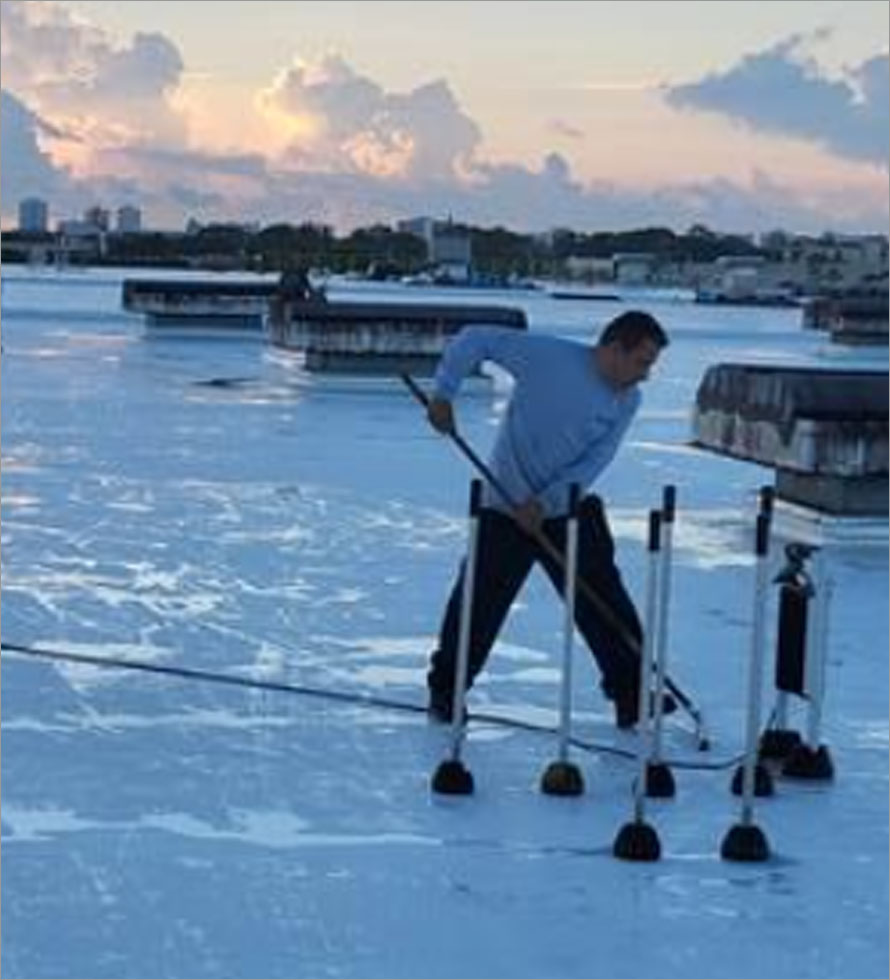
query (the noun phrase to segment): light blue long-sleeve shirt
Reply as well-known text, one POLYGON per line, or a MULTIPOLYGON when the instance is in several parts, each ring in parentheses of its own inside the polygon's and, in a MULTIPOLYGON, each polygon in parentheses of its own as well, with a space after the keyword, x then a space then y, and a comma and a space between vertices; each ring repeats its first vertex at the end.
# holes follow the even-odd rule
MULTIPOLYGON (((490 458, 490 468, 516 505, 533 497, 541 503, 546 518, 567 513, 569 486, 576 481, 586 491, 612 459, 642 399, 638 387, 614 388, 599 372, 590 346, 565 339, 496 327, 466 327, 446 347, 434 377, 434 396, 452 402, 463 380, 484 361, 492 361, 512 375, 515 385, 490 458)), ((512 509, 497 491, 486 486, 485 504, 503 510, 512 509)))

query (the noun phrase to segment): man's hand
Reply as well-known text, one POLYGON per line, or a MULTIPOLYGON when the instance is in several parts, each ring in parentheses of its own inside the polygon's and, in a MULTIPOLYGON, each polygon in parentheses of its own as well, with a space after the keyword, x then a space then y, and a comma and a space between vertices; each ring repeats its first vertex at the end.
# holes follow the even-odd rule
POLYGON ((515 519, 525 531, 531 534, 535 534, 541 531, 544 514, 543 508, 540 502, 533 497, 528 499, 514 509, 513 515, 515 519))
POLYGON ((450 401, 439 398, 431 398, 428 403, 427 416, 430 423, 435 430, 446 435, 452 435, 456 433, 456 427, 452 405, 450 401))

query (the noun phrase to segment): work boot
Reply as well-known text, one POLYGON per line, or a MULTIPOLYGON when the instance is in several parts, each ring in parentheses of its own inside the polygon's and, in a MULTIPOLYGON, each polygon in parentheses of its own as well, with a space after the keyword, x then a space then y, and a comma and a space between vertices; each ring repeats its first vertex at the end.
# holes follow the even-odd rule
MULTIPOLYGON (((629 729, 634 727, 639 719, 639 696, 636 690, 630 689, 625 692, 618 692, 614 699, 615 720, 616 726, 620 729, 629 729)), ((677 703, 674 697, 668 693, 663 693, 662 698, 662 715, 672 714, 677 708, 677 703)), ((650 712, 654 714, 654 697, 650 707, 650 712)))

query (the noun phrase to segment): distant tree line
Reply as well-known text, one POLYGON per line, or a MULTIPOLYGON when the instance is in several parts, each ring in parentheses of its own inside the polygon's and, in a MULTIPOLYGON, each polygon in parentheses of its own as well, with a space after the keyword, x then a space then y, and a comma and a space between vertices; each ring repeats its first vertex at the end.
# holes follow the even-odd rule
MULTIPOLYGON (((298 268, 385 276, 417 274, 429 266, 426 242, 416 235, 381 225, 359 228, 341 237, 326 225, 276 223, 256 230, 235 223, 216 223, 179 232, 108 233, 87 260, 92 264, 220 268, 270 272, 298 268)), ((502 227, 480 228, 468 225, 454 225, 471 236, 474 271, 486 276, 555 276, 561 274, 568 258, 607 258, 618 253, 650 253, 665 263, 710 262, 722 255, 767 254, 744 236, 716 233, 699 224, 680 234, 662 226, 619 232, 583 233, 561 228, 546 235, 521 234, 502 227)), ((25 232, 6 232, 3 237, 3 261, 20 261, 29 239, 25 232)))

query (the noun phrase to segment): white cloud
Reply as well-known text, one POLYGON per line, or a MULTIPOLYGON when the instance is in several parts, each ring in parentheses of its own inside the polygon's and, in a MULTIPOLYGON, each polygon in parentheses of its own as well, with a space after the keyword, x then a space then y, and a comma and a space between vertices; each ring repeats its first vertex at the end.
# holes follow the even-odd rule
POLYGON ((102 31, 74 20, 66 10, 53 3, 35 3, 22 0, 4 0, 0 20, 0 41, 3 51, 3 81, 5 87, 18 91, 26 91, 48 79, 58 79, 68 75, 74 77, 84 73, 93 59, 91 50, 104 44, 102 31))
POLYGON ((259 154, 228 155, 135 146, 106 150, 102 156, 104 175, 75 183, 64 169, 55 168, 36 143, 41 121, 22 104, 3 93, 3 196, 11 211, 20 196, 41 192, 50 198, 56 212, 73 213, 97 199, 113 205, 127 199, 141 203, 156 225, 179 227, 190 214, 202 220, 253 220, 262 222, 321 220, 341 229, 421 214, 446 215, 480 225, 501 225, 522 231, 543 230, 560 225, 588 231, 664 225, 681 230, 697 222, 725 231, 766 230, 780 226, 799 231, 882 231, 888 222, 887 203, 856 190, 805 199, 791 187, 777 183, 764 174, 755 174, 750 187, 722 179, 666 185, 655 191, 636 191, 604 183, 585 185, 574 177, 566 159, 557 153, 546 154, 537 170, 514 164, 475 164, 471 181, 436 177, 393 180, 355 169, 336 172, 299 169, 269 162, 259 154))
POLYGON ((0 131, 2 135, 0 142, 0 169, 4 190, 4 200, 9 200, 10 188, 13 193, 13 200, 32 195, 51 197, 65 192, 71 178, 66 171, 55 166, 48 154, 41 149, 38 138, 41 131, 57 132, 49 127, 34 113, 11 93, 2 90, 0 94, 0 131))
POLYGON ((388 177, 431 179, 456 177, 468 167, 482 136, 477 126, 462 110, 446 82, 439 79, 404 93, 385 92, 377 83, 357 73, 341 56, 332 53, 315 63, 298 62, 278 75, 270 87, 261 94, 260 105, 269 113, 276 114, 295 135, 285 155, 291 162, 331 172, 350 171, 388 177))
POLYGON ((749 55, 725 72, 711 74, 698 81, 664 89, 667 100, 675 106, 721 113, 758 130, 795 137, 819 144, 839 156, 888 166, 888 144, 890 140, 890 76, 887 53, 878 55, 848 72, 846 78, 832 79, 826 76, 812 59, 803 58, 799 50, 805 38, 794 36, 763 52, 749 55))
MULTIPOLYGON (((755 174, 750 187, 722 179, 666 185, 654 192, 636 191, 605 184, 585 185, 573 178, 564 158, 550 153, 536 170, 517 165, 480 166, 473 181, 437 180, 407 182, 382 179, 358 172, 340 173, 270 170, 257 194, 251 197, 242 216, 263 222, 312 220, 330 223, 342 231, 352 227, 423 214, 447 216, 483 226, 499 225, 526 232, 565 226, 584 231, 613 230, 659 225, 682 230, 698 222, 725 232, 765 231, 778 227, 817 234, 827 229, 856 232, 884 230, 888 217, 885 203, 883 210, 866 194, 848 192, 841 198, 803 198, 791 187, 776 183, 764 174, 755 174)), ((202 214, 206 218, 232 215, 218 210, 202 214)), ((182 182, 189 180, 183 170, 182 182)))
POLYGON ((52 119, 83 138, 90 145, 110 145, 136 141, 172 143, 182 142, 185 137, 184 122, 168 101, 183 72, 183 61, 175 45, 160 33, 136 33, 128 45, 116 45, 105 32, 74 18, 66 9, 52 3, 4 0, 0 29, 2 33, 4 88, 21 96, 44 117, 52 119))

